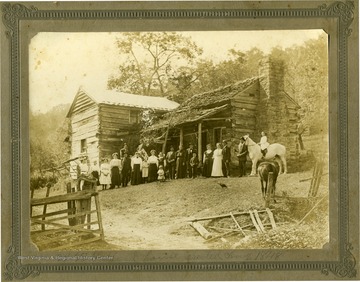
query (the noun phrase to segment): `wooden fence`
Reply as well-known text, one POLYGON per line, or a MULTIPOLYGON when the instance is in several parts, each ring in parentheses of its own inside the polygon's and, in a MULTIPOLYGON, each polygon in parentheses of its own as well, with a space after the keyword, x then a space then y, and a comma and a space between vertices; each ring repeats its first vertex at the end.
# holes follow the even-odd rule
POLYGON ((67 194, 48 197, 48 190, 45 198, 35 198, 31 199, 31 226, 41 225, 41 231, 32 230, 32 235, 36 234, 42 240, 35 242, 40 249, 53 250, 58 250, 96 241, 99 240, 104 240, 104 233, 101 214, 99 198, 98 192, 95 191, 95 186, 93 181, 81 176, 78 181, 77 190, 81 181, 85 181, 84 190, 73 192, 74 189, 67 194), (49 212, 47 208, 50 205, 60 204, 67 203, 66 209, 61 209, 49 212), (33 208, 38 206, 43 206, 43 210, 42 214, 33 215, 33 208), (95 202, 95 209, 91 209, 91 202, 93 198, 95 202), (91 216, 96 213, 96 220, 92 221, 91 216))

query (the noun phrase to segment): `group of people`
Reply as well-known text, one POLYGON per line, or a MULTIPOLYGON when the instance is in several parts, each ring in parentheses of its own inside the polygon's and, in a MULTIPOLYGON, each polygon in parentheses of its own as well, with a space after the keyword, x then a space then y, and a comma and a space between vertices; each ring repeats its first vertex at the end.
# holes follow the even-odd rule
MULTIPOLYGON (((186 150, 181 144, 176 152, 172 145, 169 150, 165 155, 162 151, 157 154, 156 150, 151 150, 149 154, 140 144, 133 156, 130 155, 126 143, 120 151, 120 155, 116 152, 112 154, 112 159, 103 158, 99 167, 96 160, 90 167, 84 159, 80 165, 80 170, 82 174, 90 173, 98 180, 98 185, 102 185, 102 189, 124 187, 130 185, 135 185, 157 181, 163 182, 167 179, 195 178, 201 175, 204 177, 230 177, 230 165, 232 157, 232 140, 224 140, 223 144, 217 143, 214 151, 209 143, 200 160, 198 157, 198 153, 191 142, 186 150)), ((235 149, 239 163, 239 177, 246 176, 247 147, 242 137, 236 149, 235 149)), ((259 145, 264 148, 268 145, 265 133, 262 132, 262 137, 259 145)))

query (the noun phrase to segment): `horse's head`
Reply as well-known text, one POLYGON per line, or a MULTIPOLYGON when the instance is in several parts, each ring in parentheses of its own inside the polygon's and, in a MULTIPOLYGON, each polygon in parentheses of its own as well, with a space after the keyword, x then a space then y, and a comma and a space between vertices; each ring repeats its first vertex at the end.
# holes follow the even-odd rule
POLYGON ((245 145, 253 145, 255 143, 249 136, 249 134, 245 134, 242 138, 244 141, 245 139, 245 145))
POLYGON ((245 145, 247 145, 249 136, 249 134, 246 134, 240 138, 245 141, 245 145))

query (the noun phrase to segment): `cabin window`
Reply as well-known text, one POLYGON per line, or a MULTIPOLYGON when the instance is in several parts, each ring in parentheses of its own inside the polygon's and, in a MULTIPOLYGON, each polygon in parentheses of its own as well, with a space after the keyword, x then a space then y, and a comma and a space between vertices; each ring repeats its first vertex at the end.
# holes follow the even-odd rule
POLYGON ((129 122, 130 124, 139 123, 139 111, 134 110, 130 110, 129 118, 129 122))
POLYGON ((81 142, 81 153, 85 153, 87 150, 87 140, 86 139, 82 139, 81 142))

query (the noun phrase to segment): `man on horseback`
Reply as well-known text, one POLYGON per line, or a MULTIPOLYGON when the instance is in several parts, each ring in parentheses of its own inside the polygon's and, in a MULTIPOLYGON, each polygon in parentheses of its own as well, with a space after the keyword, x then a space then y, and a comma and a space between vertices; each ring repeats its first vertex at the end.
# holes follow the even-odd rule
POLYGON ((259 143, 258 144, 260 145, 262 156, 263 154, 263 158, 264 158, 267 152, 267 149, 270 144, 267 141, 267 137, 265 132, 261 132, 261 138, 259 143))

